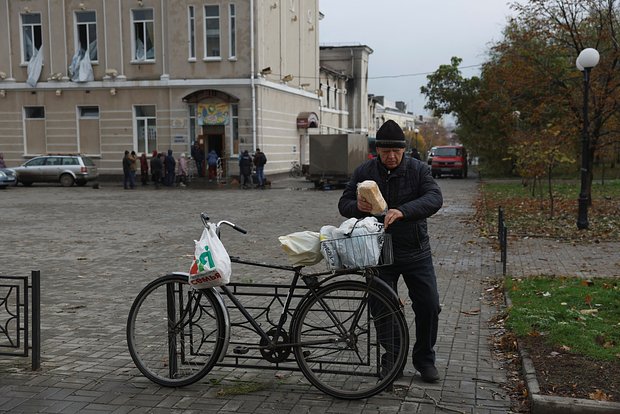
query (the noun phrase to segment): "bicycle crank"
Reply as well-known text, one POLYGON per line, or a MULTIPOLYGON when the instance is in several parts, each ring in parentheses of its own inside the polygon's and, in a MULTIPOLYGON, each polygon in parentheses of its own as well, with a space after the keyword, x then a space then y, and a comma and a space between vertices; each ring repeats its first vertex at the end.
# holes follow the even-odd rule
MULTIPOLYGON (((260 344, 260 352, 264 359, 272 363, 284 362, 289 356, 291 352, 291 347, 287 345, 282 346, 278 345, 272 348, 269 348, 269 343, 265 339, 261 339, 260 344)), ((274 344, 289 344, 289 339, 288 334, 282 329, 277 336, 277 328, 275 327, 266 332, 274 344)))

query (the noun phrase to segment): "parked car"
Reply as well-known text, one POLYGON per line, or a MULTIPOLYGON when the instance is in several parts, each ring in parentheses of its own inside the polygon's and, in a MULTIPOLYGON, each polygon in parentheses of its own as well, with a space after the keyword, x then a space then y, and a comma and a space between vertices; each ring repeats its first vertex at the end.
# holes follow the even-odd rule
POLYGON ((14 170, 15 169, 7 168, 0 168, 0 188, 5 189, 7 186, 12 185, 16 185, 17 183, 16 174, 14 170))
POLYGON ((17 181, 25 186, 29 186, 36 182, 57 182, 66 187, 69 187, 75 184, 82 186, 88 182, 98 178, 98 172, 95 163, 89 158, 85 156, 77 154, 57 154, 51 155, 38 156, 29 160, 20 166, 14 168, 17 175, 17 181))
POLYGON ((433 178, 442 176, 443 175, 452 175, 462 178, 466 178, 468 174, 468 167, 467 152, 464 146, 460 145, 455 145, 451 146, 437 146, 432 149, 432 158, 430 159, 431 167, 431 171, 433 178))

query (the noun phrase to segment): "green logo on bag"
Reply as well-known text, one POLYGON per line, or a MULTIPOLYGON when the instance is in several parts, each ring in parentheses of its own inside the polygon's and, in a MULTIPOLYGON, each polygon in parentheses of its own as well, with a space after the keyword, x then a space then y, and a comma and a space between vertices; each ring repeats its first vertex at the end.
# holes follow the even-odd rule
POLYGON ((198 259, 199 265, 198 263, 198 267, 200 271, 204 271, 205 270, 205 266, 204 266, 207 262, 208 260, 208 269, 212 269, 215 267, 211 252, 208 246, 205 246, 205 250, 200 256, 198 259))

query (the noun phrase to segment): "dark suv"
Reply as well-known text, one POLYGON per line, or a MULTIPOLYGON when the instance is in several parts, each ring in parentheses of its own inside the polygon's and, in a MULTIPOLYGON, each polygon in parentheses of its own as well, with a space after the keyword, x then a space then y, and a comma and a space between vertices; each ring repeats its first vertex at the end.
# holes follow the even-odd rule
POLYGON ((94 162, 86 156, 73 154, 69 155, 65 154, 59 154, 57 155, 47 155, 35 157, 18 167, 13 168, 17 175, 17 181, 25 186, 29 186, 36 182, 59 182, 62 186, 69 187, 75 184, 79 186, 85 185, 88 181, 95 180, 98 176, 97 168, 94 162))

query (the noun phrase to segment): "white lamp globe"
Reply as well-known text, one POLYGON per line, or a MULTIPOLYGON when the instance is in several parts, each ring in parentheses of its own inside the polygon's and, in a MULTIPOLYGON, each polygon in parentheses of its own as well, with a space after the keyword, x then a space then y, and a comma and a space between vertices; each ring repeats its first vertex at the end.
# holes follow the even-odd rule
POLYGON ((583 72, 585 70, 583 66, 580 63, 578 59, 576 61, 576 66, 579 71, 583 72))
POLYGON ((577 65, 581 65, 585 69, 589 69, 595 67, 599 62, 600 57, 599 53, 596 49, 592 48, 587 48, 582 50, 579 55, 577 59, 577 65))

